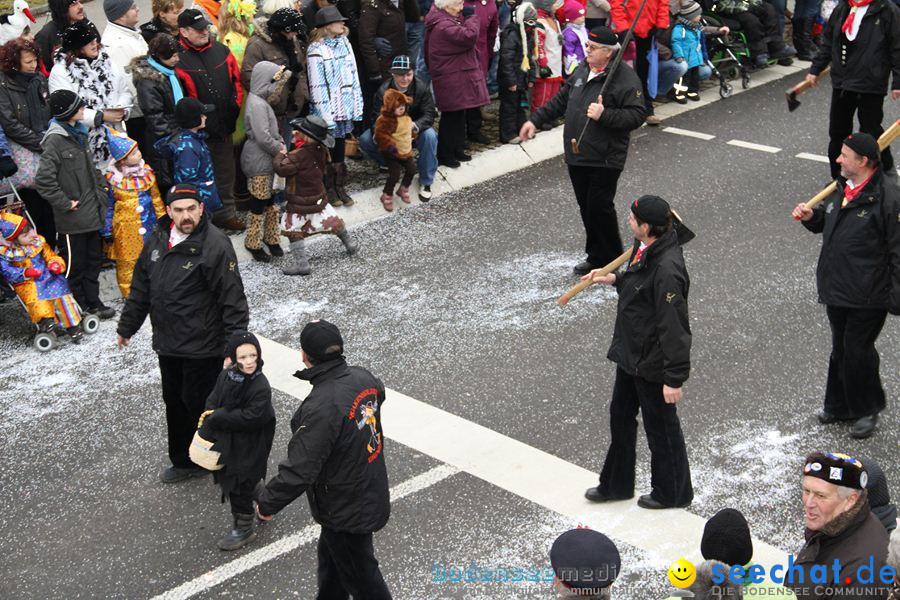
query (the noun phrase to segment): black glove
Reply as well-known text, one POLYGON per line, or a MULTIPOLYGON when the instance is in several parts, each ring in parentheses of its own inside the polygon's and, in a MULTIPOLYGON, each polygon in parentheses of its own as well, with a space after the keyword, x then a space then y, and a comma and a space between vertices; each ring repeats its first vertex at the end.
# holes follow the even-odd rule
POLYGON ((12 158, 8 156, 0 157, 0 175, 5 178, 11 177, 13 175, 18 171, 18 167, 12 158))
POLYGON ((552 76, 552 72, 550 68, 548 67, 540 67, 539 70, 539 77, 542 78, 549 78, 552 76))
POLYGON ((475 13, 475 8, 472 6, 465 5, 467 6, 464 6, 461 13, 463 17, 463 18, 467 18, 471 16, 475 13))
POLYGON ((300 62, 296 62, 288 67, 288 70, 293 74, 295 74, 303 72, 304 68, 302 64, 300 62))
POLYGON ((375 37, 374 42, 376 53, 379 57, 384 58, 390 57, 393 51, 392 45, 388 39, 381 37, 375 37))

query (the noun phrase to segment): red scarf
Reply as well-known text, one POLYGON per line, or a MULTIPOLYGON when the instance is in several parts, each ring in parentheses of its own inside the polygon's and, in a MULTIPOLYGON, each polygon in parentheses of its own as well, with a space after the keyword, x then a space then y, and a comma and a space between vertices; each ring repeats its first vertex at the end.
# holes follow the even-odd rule
POLYGON ((866 6, 872 3, 875 0, 848 0, 851 9, 840 30, 845 34, 850 32, 853 26, 856 11, 855 9, 866 6))
POLYGON ((842 203, 842 208, 853 202, 860 193, 869 183, 874 175, 874 173, 864 181, 852 189, 847 184, 844 189, 844 200, 842 203))

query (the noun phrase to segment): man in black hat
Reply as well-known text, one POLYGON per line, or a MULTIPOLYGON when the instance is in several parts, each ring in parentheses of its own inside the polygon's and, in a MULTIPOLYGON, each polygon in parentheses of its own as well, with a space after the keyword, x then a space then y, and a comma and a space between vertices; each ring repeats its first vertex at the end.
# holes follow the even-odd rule
POLYGON ((35 41, 39 47, 41 60, 44 66, 49 69, 53 64, 53 55, 61 43, 60 35, 67 26, 85 19, 86 17, 81 0, 47 0, 51 18, 35 36, 35 41))
POLYGON ((343 355, 344 343, 338 328, 324 319, 307 323, 301 333, 302 362, 307 368, 293 375, 311 383, 313 388, 291 419, 292 437, 288 445, 287 458, 278 466, 278 473, 256 496, 259 519, 266 521, 305 492, 313 518, 322 526, 318 546, 318 598, 365 598, 369 600, 389 600, 391 596, 374 556, 373 533, 388 523, 390 504, 380 409, 385 399, 383 383, 364 368, 347 365, 343 355))
POLYGON ((836 179, 837 189, 813 210, 800 203, 791 214, 811 232, 824 234, 817 270, 818 301, 825 305, 832 333, 832 343, 823 410, 817 415, 821 424, 853 420, 849 434, 855 438, 867 438, 875 432, 879 413, 887 405, 879 371, 879 356, 875 343, 886 320, 887 313, 900 314, 900 189, 886 180, 879 163, 880 153, 876 139, 865 133, 856 133, 845 138, 837 162, 841 171, 836 179))
POLYGON ((601 98, 600 91, 608 76, 608 68, 616 53, 621 51, 616 35, 607 27, 599 26, 590 31, 586 48, 587 57, 568 78, 562 88, 550 102, 533 114, 530 120, 522 126, 519 137, 525 140, 535 136, 536 128, 565 116, 564 133, 565 158, 586 234, 586 259, 574 267, 574 274, 583 275, 612 261, 623 252, 614 202, 618 180, 625 165, 631 131, 641 126, 647 114, 641 83, 633 69, 623 62, 619 65, 601 98), (577 140, 585 130, 576 153, 570 140, 577 140))
POLYGON ((561 534, 554 542, 550 550, 550 559, 554 574, 554 586, 558 589, 558 599, 583 598, 598 600, 608 600, 610 596, 610 587, 619 574, 621 566, 620 554, 615 544, 605 534, 586 528, 579 527, 561 534))
POLYGON ((168 433, 168 452, 172 465, 161 473, 161 482, 172 483, 204 475, 208 472, 194 465, 189 458, 188 450, 206 401, 222 368, 228 337, 237 331, 246 331, 249 323, 249 312, 234 250, 229 238, 212 224, 204 211, 198 190, 194 185, 181 183, 173 186, 166 197, 166 215, 161 218, 145 243, 134 270, 130 293, 126 301, 117 329, 119 348, 126 347, 149 313, 153 331, 152 346, 158 357, 168 433))
POLYGON ((181 50, 179 54, 179 71, 187 75, 193 85, 188 86, 188 95, 195 97, 205 104, 213 104, 215 108, 206 125, 207 142, 214 164, 215 180, 224 208, 215 214, 214 223, 221 228, 230 231, 242 231, 246 229, 244 222, 236 216, 234 195, 235 163, 232 137, 243 99, 243 90, 240 83, 240 67, 227 46, 210 39, 210 24, 198 9, 186 9, 178 17, 181 50))
POLYGON ((619 298, 613 339, 607 357, 618 365, 610 409, 611 442, 600 477, 599 486, 588 489, 585 495, 590 501, 603 502, 632 498, 634 494, 636 447, 637 413, 641 412, 651 454, 651 493, 640 496, 638 506, 650 509, 688 506, 692 501, 693 493, 685 443, 675 405, 682 399, 682 386, 689 376, 691 339, 687 302, 689 278, 673 222, 674 217, 667 202, 656 196, 643 196, 632 203, 628 221, 635 238, 632 259, 623 271, 602 276, 595 271, 582 278, 617 287, 619 298))

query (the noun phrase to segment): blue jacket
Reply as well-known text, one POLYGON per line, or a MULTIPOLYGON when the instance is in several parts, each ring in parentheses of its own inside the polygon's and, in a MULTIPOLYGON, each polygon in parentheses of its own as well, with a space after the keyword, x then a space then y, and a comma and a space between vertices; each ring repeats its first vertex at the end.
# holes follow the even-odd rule
POLYGON ((671 47, 674 59, 683 58, 687 63, 688 68, 693 68, 705 64, 703 44, 703 35, 700 30, 684 26, 682 23, 677 23, 673 29, 671 39, 671 47))
POLYGON ((155 150, 164 159, 173 161, 172 170, 174 183, 189 183, 194 185, 198 188, 206 210, 214 212, 224 207, 219 196, 214 177, 212 160, 210 152, 204 140, 208 135, 204 132, 193 132, 189 130, 183 129, 168 137, 159 139, 154 145, 155 150))

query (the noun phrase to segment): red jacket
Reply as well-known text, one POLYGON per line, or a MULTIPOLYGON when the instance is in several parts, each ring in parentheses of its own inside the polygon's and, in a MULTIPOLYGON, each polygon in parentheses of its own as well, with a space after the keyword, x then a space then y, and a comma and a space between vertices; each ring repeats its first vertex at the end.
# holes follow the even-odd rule
MULTIPOLYGON (((669 25, 669 4, 667 0, 648 0, 634 28, 634 37, 649 38, 651 28, 667 29, 669 25)), ((628 0, 627 4, 621 0, 609 0, 611 8, 612 29, 618 33, 625 32, 629 28, 640 5, 641 0, 628 0)))

